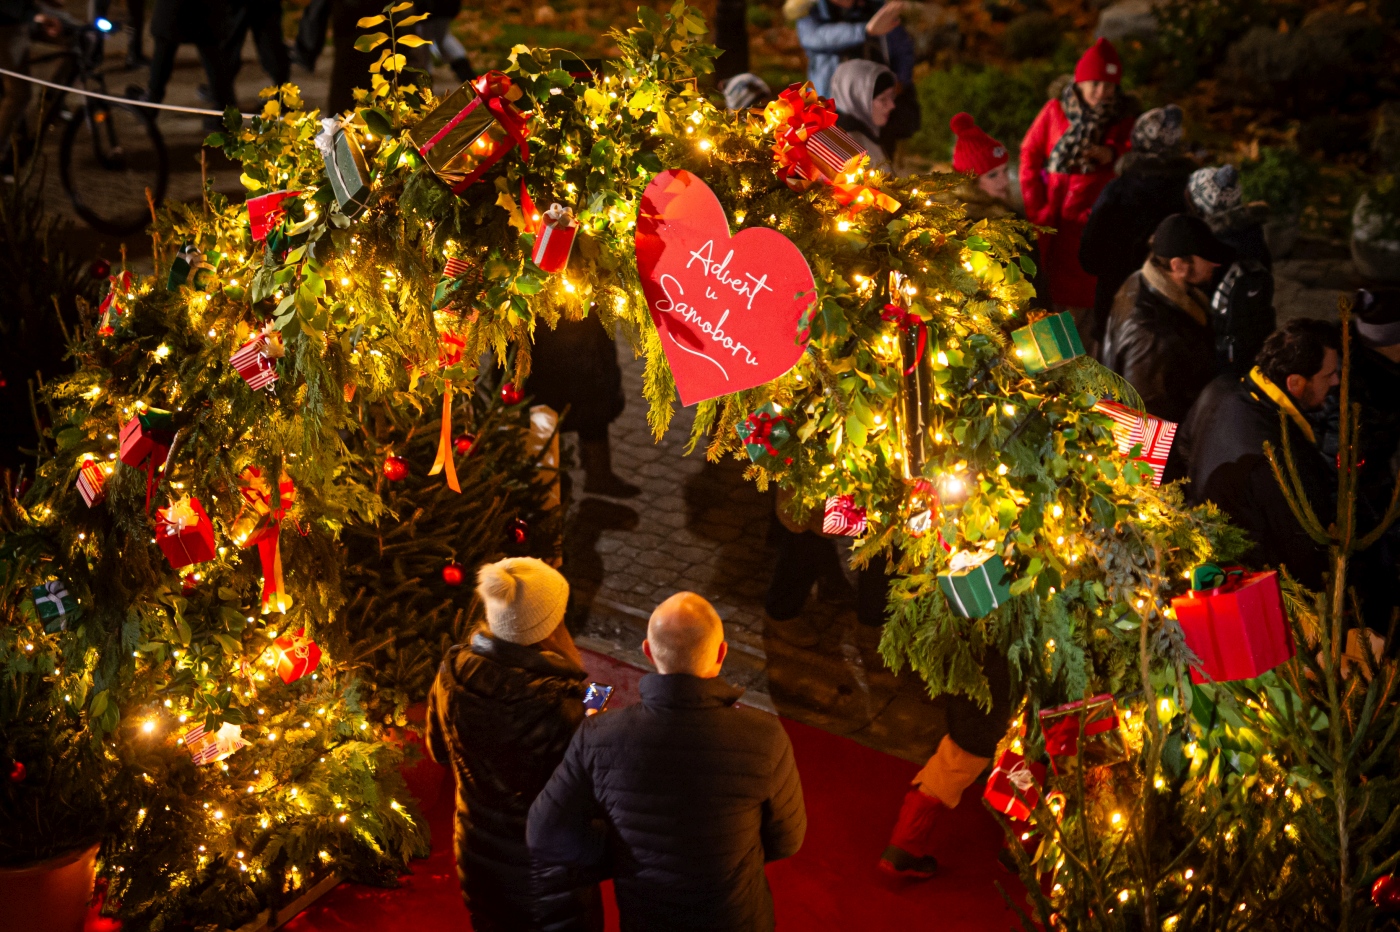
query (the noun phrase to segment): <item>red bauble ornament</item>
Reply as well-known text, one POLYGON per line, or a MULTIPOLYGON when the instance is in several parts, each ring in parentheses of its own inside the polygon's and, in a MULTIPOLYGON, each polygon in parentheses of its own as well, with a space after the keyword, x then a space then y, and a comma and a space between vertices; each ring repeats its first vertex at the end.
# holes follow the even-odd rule
POLYGON ((450 586, 458 586, 464 581, 464 571, 462 566, 458 563, 454 561, 448 563, 443 567, 441 572, 444 583, 450 586))
POLYGON ((457 454, 461 455, 465 455, 469 454, 474 444, 476 439, 473 434, 468 433, 456 438, 454 442, 454 448, 457 454))
POLYGON ((401 457, 390 455, 385 458, 383 465, 383 473, 386 478, 395 482, 405 479, 409 474, 409 467, 407 461, 401 457))
POLYGON ((500 396, 503 403, 509 406, 513 406, 519 404, 523 399, 523 394, 516 386, 513 382, 507 382, 502 384, 500 391, 500 396))
POLYGON ((276 656, 276 670, 280 678, 288 684, 315 670, 321 658, 322 651, 314 641, 304 636, 305 628, 300 628, 294 634, 277 638, 273 643, 276 656))
POLYGON ((17 760, 12 762, 8 774, 9 781, 16 784, 25 781, 27 774, 27 769, 23 762, 17 760))
POLYGON ((94 279, 106 279, 110 276, 111 268, 110 263, 106 260, 102 258, 97 258, 91 264, 89 270, 89 275, 94 279))
POLYGON ((1384 875, 1376 880, 1371 889, 1371 895, 1374 905, 1378 908, 1389 913, 1400 912, 1400 878, 1396 874, 1384 875))
POLYGON ((529 524, 522 519, 517 518, 512 521, 509 527, 510 536, 514 543, 519 544, 523 544, 528 540, 529 532, 529 524))

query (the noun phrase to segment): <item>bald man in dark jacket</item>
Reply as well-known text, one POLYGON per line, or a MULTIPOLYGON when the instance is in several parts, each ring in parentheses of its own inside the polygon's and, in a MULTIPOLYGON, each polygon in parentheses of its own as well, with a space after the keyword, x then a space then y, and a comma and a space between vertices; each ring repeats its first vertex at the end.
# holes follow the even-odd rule
POLYGON ((644 649, 659 671, 641 680, 641 704, 588 718, 576 734, 558 769, 530 809, 527 838, 534 859, 546 863, 595 868, 610 857, 623 932, 767 932, 774 927, 773 904, 763 864, 795 854, 807 829, 805 811, 791 744, 777 716, 734 706, 742 691, 717 679, 726 651, 721 622, 708 602, 693 593, 681 593, 664 602, 651 617, 644 649))

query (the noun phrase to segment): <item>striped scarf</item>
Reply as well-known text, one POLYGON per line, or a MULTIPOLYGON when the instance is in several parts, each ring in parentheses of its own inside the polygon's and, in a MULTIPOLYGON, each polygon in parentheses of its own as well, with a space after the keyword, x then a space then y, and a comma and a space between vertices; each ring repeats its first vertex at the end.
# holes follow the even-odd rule
POLYGON ((1086 106, 1074 82, 1065 87, 1060 99, 1069 126, 1053 147, 1046 160, 1045 171, 1057 174, 1091 174, 1103 168, 1103 164, 1089 158, 1090 150, 1100 145, 1108 128, 1119 119, 1124 109, 1124 97, 1119 91, 1095 109, 1086 106))

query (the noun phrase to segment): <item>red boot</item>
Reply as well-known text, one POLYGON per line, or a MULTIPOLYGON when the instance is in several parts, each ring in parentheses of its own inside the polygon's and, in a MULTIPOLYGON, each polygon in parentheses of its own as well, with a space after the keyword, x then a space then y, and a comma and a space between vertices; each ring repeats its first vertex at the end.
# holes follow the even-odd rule
POLYGON ((939 799, 925 794, 917 789, 911 789, 906 795, 888 846, 879 861, 879 867, 887 873, 900 878, 921 880, 931 878, 937 867, 937 860, 930 855, 929 838, 932 828, 945 806, 939 799))

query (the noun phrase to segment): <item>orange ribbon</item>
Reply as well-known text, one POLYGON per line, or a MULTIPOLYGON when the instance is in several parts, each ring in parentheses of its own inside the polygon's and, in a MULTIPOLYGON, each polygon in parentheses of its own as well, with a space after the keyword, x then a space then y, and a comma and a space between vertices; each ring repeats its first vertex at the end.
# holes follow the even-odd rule
POLYGON ((428 475, 436 475, 446 469, 447 486, 453 491, 460 494, 461 490, 455 468, 452 443, 451 413, 452 399, 452 386, 450 380, 444 379, 443 404, 439 443, 434 463, 428 475))

